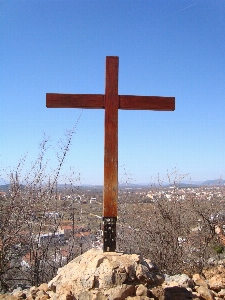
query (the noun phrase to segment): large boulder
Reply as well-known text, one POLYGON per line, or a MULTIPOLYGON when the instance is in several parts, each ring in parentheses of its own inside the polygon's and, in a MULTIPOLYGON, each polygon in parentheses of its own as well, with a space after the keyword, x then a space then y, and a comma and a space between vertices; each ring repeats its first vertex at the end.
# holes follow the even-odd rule
POLYGON ((156 266, 149 261, 144 259, 141 255, 133 254, 127 254, 111 252, 104 252, 99 249, 92 249, 78 257, 62 268, 58 270, 57 276, 50 281, 48 285, 49 289, 55 294, 50 297, 56 300, 77 299, 81 300, 84 299, 115 300, 113 299, 121 300, 125 299, 129 296, 138 296, 141 294, 147 297, 147 288, 159 285, 164 281, 164 276, 160 274, 156 266))

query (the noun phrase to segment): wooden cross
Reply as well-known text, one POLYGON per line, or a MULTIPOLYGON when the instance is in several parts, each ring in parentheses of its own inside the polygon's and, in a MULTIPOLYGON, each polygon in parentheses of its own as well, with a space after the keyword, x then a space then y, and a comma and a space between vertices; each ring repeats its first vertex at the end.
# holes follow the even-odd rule
POLYGON ((118 109, 147 110, 154 110, 171 111, 175 110, 175 97, 144 96, 118 95, 118 72, 119 58, 116 56, 108 56, 106 59, 106 71, 105 94, 60 94, 46 93, 46 106, 49 108, 86 108, 105 109, 105 124, 104 157, 104 179, 103 202, 103 252, 109 251, 114 252, 116 248, 116 230, 117 210, 118 188, 118 109))

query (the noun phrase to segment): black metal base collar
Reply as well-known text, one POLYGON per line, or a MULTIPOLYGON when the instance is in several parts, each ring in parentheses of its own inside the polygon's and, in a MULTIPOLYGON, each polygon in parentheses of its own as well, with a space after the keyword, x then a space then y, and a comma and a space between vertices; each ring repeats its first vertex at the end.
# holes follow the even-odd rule
POLYGON ((115 252, 116 248, 116 225, 117 217, 103 217, 103 252, 115 252))

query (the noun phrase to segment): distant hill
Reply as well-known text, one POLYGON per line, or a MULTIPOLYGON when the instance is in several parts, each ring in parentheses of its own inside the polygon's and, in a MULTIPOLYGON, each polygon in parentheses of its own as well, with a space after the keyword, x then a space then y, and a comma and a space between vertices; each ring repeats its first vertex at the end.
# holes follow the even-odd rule
MULTIPOLYGON (((199 184, 189 183, 181 183, 183 182, 176 184, 176 187, 179 188, 197 188, 203 185, 199 184)), ((172 184, 170 184, 165 186, 163 187, 174 187, 174 185, 172 184)))
MULTIPOLYGON (((210 186, 225 186, 225 180, 219 179, 215 180, 208 180, 204 181, 190 182, 183 182, 176 184, 176 187, 181 188, 194 188, 210 186)), ((171 184, 167 184, 169 185, 165 185, 164 187, 172 187, 175 185, 171 184)))
POLYGON ((225 180, 219 179, 215 179, 217 180, 207 180, 203 182, 202 181, 202 185, 206 186, 204 185, 211 186, 215 185, 218 186, 225 185, 225 180))
POLYGON ((10 185, 8 184, 6 185, 0 185, 0 191, 4 191, 5 192, 9 189, 10 185))

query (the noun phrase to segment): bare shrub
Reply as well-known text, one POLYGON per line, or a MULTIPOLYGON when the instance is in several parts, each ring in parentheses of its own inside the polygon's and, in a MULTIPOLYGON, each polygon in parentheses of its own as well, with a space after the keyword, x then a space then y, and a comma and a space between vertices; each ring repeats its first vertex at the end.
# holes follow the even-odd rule
POLYGON ((51 174, 48 173, 48 162, 45 157, 49 146, 49 139, 45 137, 40 145, 40 150, 37 160, 31 166, 27 173, 23 176, 26 158, 23 158, 14 170, 6 171, 10 181, 6 195, 0 198, 0 290, 5 291, 19 283, 34 285, 49 281, 56 273, 57 269, 81 253, 85 248, 80 245, 80 240, 74 230, 69 243, 65 244, 65 240, 61 233, 61 225, 64 219, 69 215, 71 208, 71 203, 67 203, 63 210, 61 210, 58 191, 58 182, 64 180, 69 183, 61 193, 68 194, 73 188, 73 195, 76 191, 76 183, 79 182, 79 174, 77 175, 73 172, 64 178, 60 175, 77 123, 75 127, 65 135, 65 139, 60 142, 60 150, 57 154, 58 161, 58 165, 55 170, 51 170, 51 174))
POLYGON ((212 216, 217 214, 221 210, 224 203, 219 201, 217 197, 218 191, 211 188, 209 193, 206 188, 196 189, 186 189, 183 199, 181 193, 182 189, 178 188, 179 183, 186 175, 178 176, 177 170, 168 176, 170 187, 164 187, 160 179, 158 185, 152 186, 145 192, 154 196, 151 201, 140 199, 131 200, 132 194, 125 193, 123 198, 119 202, 119 212, 118 227, 118 249, 128 252, 138 252, 154 261, 163 272, 170 274, 175 274, 183 272, 201 272, 204 266, 206 266, 209 258, 216 254, 212 246, 215 241, 215 222, 213 222, 212 216))

